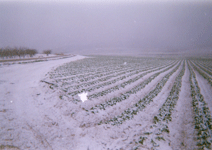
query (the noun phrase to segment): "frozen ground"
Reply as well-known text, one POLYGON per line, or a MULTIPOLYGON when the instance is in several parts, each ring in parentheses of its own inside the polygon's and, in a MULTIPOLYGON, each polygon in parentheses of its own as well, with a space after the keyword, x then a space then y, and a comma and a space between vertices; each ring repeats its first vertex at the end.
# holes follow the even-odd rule
MULTIPOLYGON (((128 58, 122 61, 118 56, 111 60, 111 63, 105 59, 100 58, 101 61, 97 64, 94 58, 88 58, 78 55, 69 58, 32 63, 7 65, 0 66, 0 72, 1 76, 0 81, 0 149, 24 149, 75 150, 118 149, 122 150, 135 149, 153 149, 166 150, 197 149, 197 132, 195 129, 194 115, 189 78, 190 75, 188 61, 174 60, 150 60, 151 64, 146 61, 134 60, 130 57, 131 62, 127 62, 128 58), (159 147, 153 147, 150 140, 153 133, 146 133, 154 129, 154 125, 153 118, 158 114, 160 109, 167 99, 179 74, 183 72, 183 67, 185 71, 182 77, 180 90, 176 104, 171 113, 172 120, 164 124, 168 125, 169 133, 162 132, 161 136, 165 139, 158 142, 159 147), (159 82, 167 78, 168 79, 159 91, 150 102, 144 103, 145 107, 137 112, 131 119, 125 120, 120 124, 115 125, 104 122, 118 116, 127 109, 131 110, 135 110, 139 100, 144 100, 145 96, 155 89, 159 82), (78 84, 83 86, 79 90, 88 88, 88 82, 92 87, 103 86, 100 88, 93 88, 91 92, 88 92, 88 97, 92 94, 97 96, 84 102, 77 101, 78 95, 70 96, 67 92, 72 92, 78 84), (107 104, 108 99, 116 98, 129 95, 127 99, 116 103, 116 105, 104 105, 105 109, 99 109, 96 105, 107 104), (138 73, 131 70, 132 76, 128 72, 118 75, 125 70, 133 69, 138 70, 139 66, 137 66, 136 61, 143 62, 142 69, 138 73), (151 80, 142 88, 133 94, 127 92, 143 84, 146 80, 151 80), (98 93, 112 89, 108 94, 102 93, 105 96, 98 96, 98 93), (147 137, 146 141, 140 142, 140 137, 144 135, 147 137), (128 76, 122 80, 118 78, 124 75, 128 76), (96 111, 93 113, 91 107, 96 107, 96 111), (137 80, 133 80, 138 76, 142 76, 137 80), (64 87, 69 89, 64 92, 64 87), (109 74, 114 76, 109 78, 109 74), (123 87, 125 81, 127 85, 123 87), (85 80, 86 76, 90 77, 85 80), (101 120, 103 123, 99 124, 101 120), (119 87, 113 88, 115 86, 119 87)), ((211 85, 195 70, 196 77, 203 95, 211 113, 212 106, 211 97, 211 85)))
POLYGON ((40 85, 40 81, 45 75, 49 71, 53 68, 63 64, 67 62, 79 60, 84 58, 84 56, 77 56, 65 59, 55 60, 44 62, 40 62, 25 64, 16 64, 8 66, 4 66, 0 68, 1 79, 0 80, 0 114, 0 124, 1 128, 0 135, 0 144, 4 145, 8 148, 12 147, 17 145, 20 149, 52 149, 51 146, 46 139, 46 136, 41 129, 44 129, 43 126, 53 126, 58 127, 59 120, 53 117, 56 115, 51 111, 52 105, 46 101, 49 97, 40 85), (49 121, 53 118, 54 122, 49 121))

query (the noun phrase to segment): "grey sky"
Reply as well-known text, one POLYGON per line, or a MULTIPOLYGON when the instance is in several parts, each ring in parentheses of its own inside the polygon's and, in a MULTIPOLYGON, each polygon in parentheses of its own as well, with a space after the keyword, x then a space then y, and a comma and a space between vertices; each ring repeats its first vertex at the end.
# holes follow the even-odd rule
POLYGON ((108 3, 93 3, 89 2, 85 3, 51 2, 16 2, 0 2, 0 47, 11 46, 24 46, 40 50, 47 49, 59 49, 64 47, 77 48, 87 47, 92 48, 114 48, 118 47, 129 48, 144 48, 177 50, 205 48, 212 48, 212 3, 208 2, 201 3, 191 2, 153 2, 149 3, 145 2, 135 3, 126 2, 108 3))

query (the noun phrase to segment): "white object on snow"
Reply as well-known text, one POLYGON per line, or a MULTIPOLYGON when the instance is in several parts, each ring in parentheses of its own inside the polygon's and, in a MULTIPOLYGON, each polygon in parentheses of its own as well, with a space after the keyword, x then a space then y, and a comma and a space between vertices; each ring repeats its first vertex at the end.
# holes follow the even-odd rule
POLYGON ((124 65, 128 64, 126 63, 128 62, 124 62, 124 65))
POLYGON ((87 95, 88 93, 87 92, 83 92, 83 93, 77 95, 80 97, 80 98, 82 102, 85 102, 87 99, 87 95))

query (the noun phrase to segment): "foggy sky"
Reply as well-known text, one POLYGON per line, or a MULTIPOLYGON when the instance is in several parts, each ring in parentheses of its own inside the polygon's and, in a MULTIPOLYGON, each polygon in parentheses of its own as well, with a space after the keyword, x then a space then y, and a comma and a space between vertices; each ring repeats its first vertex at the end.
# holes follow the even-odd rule
POLYGON ((157 2, 153 3, 143 2, 132 3, 128 2, 106 3, 91 3, 45 2, 0 2, 0 47, 12 46, 23 46, 37 49, 40 51, 44 49, 59 49, 65 47, 76 48, 74 49, 87 47, 90 48, 132 48, 163 49, 173 50, 190 49, 212 48, 212 3, 206 2, 202 3, 188 2, 157 2))

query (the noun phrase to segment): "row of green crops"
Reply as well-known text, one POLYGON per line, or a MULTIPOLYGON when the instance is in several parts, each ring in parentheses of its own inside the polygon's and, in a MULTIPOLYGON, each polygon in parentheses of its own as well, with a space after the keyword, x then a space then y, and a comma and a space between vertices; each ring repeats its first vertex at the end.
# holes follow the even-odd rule
POLYGON ((125 100, 131 96, 129 95, 135 94, 142 89, 154 79, 160 74, 174 67, 174 65, 177 65, 175 64, 159 72, 154 74, 147 79, 140 83, 139 84, 128 91, 124 93, 117 97, 112 98, 109 100, 103 103, 99 104, 95 106, 90 109, 92 113, 97 113, 98 111, 98 109, 103 109, 103 110, 107 107, 115 105, 119 102, 123 101, 124 100, 125 100))
MULTIPOLYGON (((120 84, 107 89, 102 91, 88 96, 88 99, 97 98, 113 92, 122 88, 126 88, 124 87, 135 82, 140 79, 145 75, 147 75, 147 74, 157 70, 160 69, 167 67, 167 66, 159 68, 158 68, 155 70, 151 70, 141 74, 124 82, 120 84)), ((136 86, 129 91, 124 95, 120 96, 122 97, 121 99, 123 100, 127 98, 130 94, 134 94, 143 88, 157 76, 161 73, 166 71, 173 67, 177 64, 176 63, 163 70, 158 73, 156 73, 146 80, 140 84, 136 86)), ((90 92, 103 87, 105 86, 112 85, 118 81, 121 80, 125 79, 125 77, 122 77, 115 79, 111 81, 103 83, 96 86, 91 87, 84 89, 72 92, 73 93, 68 93, 69 95, 72 94, 71 96, 74 96, 82 92, 86 91, 90 92)), ((78 98, 78 97, 73 99, 73 102, 76 103, 80 101, 78 98)), ((117 99, 113 102, 118 102, 118 99, 114 98, 117 99)))
POLYGON ((212 60, 210 59, 198 59, 194 61, 197 62, 199 64, 200 64, 205 67, 211 70, 212 70, 212 60))
POLYGON ((212 78, 199 68, 192 63, 191 62, 192 67, 199 72, 199 74, 203 76, 211 85, 212 87, 212 78))
POLYGON ((122 111, 121 115, 113 117, 112 119, 100 121, 97 125, 106 124, 116 125, 121 124, 127 120, 133 119, 134 115, 137 115, 137 113, 145 108, 149 103, 153 101, 153 98, 157 96, 159 94, 166 83, 171 75, 175 72, 177 71, 181 64, 180 62, 178 65, 178 66, 173 69, 173 70, 163 77, 161 81, 157 84, 155 88, 148 93, 143 99, 140 99, 137 103, 132 106, 134 107, 129 108, 123 112, 122 111))
MULTIPOLYGON (((115 91, 115 90, 119 90, 120 88, 124 88, 128 85, 137 81, 149 73, 160 70, 161 69, 163 69, 168 66, 164 66, 166 67, 156 68, 158 69, 153 69, 139 75, 124 82, 116 86, 100 92, 95 94, 89 95, 88 98, 90 99, 99 97, 115 91)), ((164 70, 160 71, 161 72, 156 73, 149 78, 149 80, 146 80, 147 85, 150 82, 156 77, 163 72, 167 71, 168 70, 176 65, 177 64, 174 64, 170 66, 164 70)), ((135 92, 139 91, 141 86, 140 87, 140 83, 138 86, 134 87, 131 91, 131 92, 129 90, 129 93, 137 93, 135 92)))
MULTIPOLYGON (((101 87, 116 83, 117 82, 119 81, 127 78, 140 73, 146 71, 154 69, 155 67, 153 68, 145 67, 141 69, 139 69, 135 68, 130 70, 125 69, 125 71, 121 72, 116 71, 116 72, 111 75, 106 76, 106 77, 91 81, 92 82, 81 83, 83 84, 78 84, 74 86, 71 86, 70 85, 66 88, 69 89, 71 87, 73 89, 77 89, 82 88, 82 89, 86 87, 93 86, 91 85, 97 84, 104 82, 106 82, 102 85, 104 86, 101 85, 103 84, 101 84, 97 87, 101 87), (114 79, 110 81, 109 81, 108 80, 112 78, 114 78, 117 77, 119 78, 114 79), (124 75, 120 77, 119 76, 121 75, 124 75), (107 83, 106 81, 108 81, 107 83)), ((88 89, 87 91, 93 91, 88 89)), ((95 89, 94 87, 91 88, 95 89)), ((70 92, 69 95, 71 95, 70 92)), ((93 78, 94 79, 97 77, 93 78)), ((75 93, 74 91, 73 93, 75 93)), ((73 94, 72 96, 74 96, 73 94)))
POLYGON ((195 116, 195 128, 197 131, 197 137, 198 141, 197 145, 199 148, 204 150, 205 148, 210 149, 211 149, 212 137, 212 119, 210 115, 209 109, 206 102, 205 103, 204 98, 200 91, 200 89, 197 82, 195 74, 190 65, 189 64, 190 78, 190 83, 192 100, 193 108, 195 116))
MULTIPOLYGON (((94 58, 88 58, 74 62, 68 63, 55 69, 53 72, 49 73, 50 78, 50 82, 57 86, 51 86, 51 88, 56 88, 62 91, 67 92, 66 96, 72 98, 78 94, 84 91, 88 91, 89 92, 101 88, 105 86, 112 85, 125 79, 138 74, 143 71, 147 71, 163 66, 167 66, 167 64, 171 64, 176 62, 175 60, 167 59, 148 59, 132 57, 104 57, 98 56, 94 58), (125 64, 123 63, 128 62, 125 64)), ((60 97, 62 98, 62 94, 60 97)))
POLYGON ((175 105, 176 105, 179 98, 179 94, 181 90, 182 80, 182 78, 185 72, 185 62, 184 60, 183 66, 179 74, 175 79, 174 83, 168 97, 162 106, 159 110, 159 112, 155 117, 154 115, 153 122, 154 124, 150 126, 150 131, 148 132, 143 133, 143 134, 135 144, 137 145, 136 148, 138 148, 140 143, 142 146, 145 140, 149 139, 149 140, 152 145, 152 149, 155 149, 159 146, 158 141, 165 140, 163 141, 167 140, 163 137, 162 133, 169 133, 168 122, 172 121, 172 112, 174 109, 175 105))
POLYGON ((197 61, 192 61, 192 62, 206 72, 210 75, 212 76, 212 69, 209 67, 204 65, 197 61))

